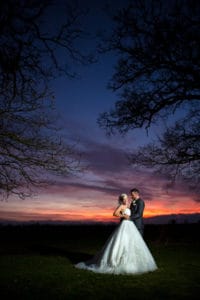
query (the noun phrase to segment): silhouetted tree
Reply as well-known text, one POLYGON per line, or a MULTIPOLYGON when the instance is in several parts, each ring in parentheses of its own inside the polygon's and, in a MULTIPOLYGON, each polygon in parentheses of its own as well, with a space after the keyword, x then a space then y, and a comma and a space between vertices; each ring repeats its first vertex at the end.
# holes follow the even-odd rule
POLYGON ((80 21, 84 13, 75 6, 70 5, 68 0, 65 7, 61 2, 45 0, 41 1, 37 0, 2 0, 0 4, 0 192, 7 197, 11 192, 25 198, 31 193, 31 187, 44 184, 47 172, 55 174, 69 174, 79 169, 79 159, 72 145, 61 139, 59 131, 56 125, 56 116, 54 112, 54 98, 50 88, 50 80, 62 74, 73 76, 69 68, 69 64, 74 61, 82 63, 90 62, 90 57, 82 54, 75 46, 78 38, 82 37, 82 31, 80 21))
POLYGON ((119 93, 119 99, 112 110, 101 114, 98 121, 101 127, 105 128, 110 135, 118 131, 123 134, 137 128, 144 128, 149 129, 151 125, 157 123, 163 119, 168 120, 174 114, 176 121, 158 139, 134 152, 130 157, 131 163, 142 165, 150 168, 154 167, 159 171, 169 175, 173 180, 179 176, 189 180, 193 188, 198 187, 200 170, 200 124, 199 120, 200 112, 200 1, 164 1, 160 0, 144 1, 135 0, 126 8, 120 10, 114 18, 115 26, 111 36, 107 40, 107 46, 102 50, 107 51, 114 51, 119 57, 110 86, 112 90, 119 93))

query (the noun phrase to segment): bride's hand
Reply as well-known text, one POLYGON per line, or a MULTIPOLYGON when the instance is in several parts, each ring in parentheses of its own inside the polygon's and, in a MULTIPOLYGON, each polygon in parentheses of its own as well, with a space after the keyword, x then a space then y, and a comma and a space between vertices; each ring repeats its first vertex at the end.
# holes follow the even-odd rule
POLYGON ((125 213, 125 209, 121 210, 120 214, 121 214, 122 217, 126 215, 125 213))

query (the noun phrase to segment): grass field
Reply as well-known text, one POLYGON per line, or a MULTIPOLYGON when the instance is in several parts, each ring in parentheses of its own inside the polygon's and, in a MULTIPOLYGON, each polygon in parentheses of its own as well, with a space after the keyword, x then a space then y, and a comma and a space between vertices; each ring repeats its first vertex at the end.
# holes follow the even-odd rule
POLYGON ((80 227, 58 226, 1 226, 0 231, 1 240, 0 255, 0 299, 25 299, 29 300, 36 299, 91 299, 174 299, 200 299, 200 245, 197 239, 199 232, 199 223, 192 228, 187 225, 169 227, 147 227, 145 239, 159 267, 157 271, 141 275, 119 275, 97 274, 87 271, 74 268, 75 263, 89 258, 101 248, 110 234, 113 230, 113 226, 84 226, 80 227))

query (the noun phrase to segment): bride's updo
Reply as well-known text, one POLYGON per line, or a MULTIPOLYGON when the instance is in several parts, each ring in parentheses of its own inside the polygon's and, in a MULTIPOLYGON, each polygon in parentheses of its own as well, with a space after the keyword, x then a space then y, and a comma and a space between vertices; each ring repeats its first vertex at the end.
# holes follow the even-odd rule
POLYGON ((127 194, 123 193, 119 196, 118 200, 119 204, 122 204, 125 197, 126 199, 128 197, 127 194))

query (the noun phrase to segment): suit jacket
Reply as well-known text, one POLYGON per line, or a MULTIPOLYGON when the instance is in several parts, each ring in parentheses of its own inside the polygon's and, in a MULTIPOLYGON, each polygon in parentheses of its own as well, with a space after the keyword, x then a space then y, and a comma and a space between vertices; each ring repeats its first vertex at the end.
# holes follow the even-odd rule
POLYGON ((137 228, 141 231, 143 231, 144 226, 143 219, 143 213, 145 205, 144 201, 140 198, 138 198, 135 202, 135 204, 132 202, 130 206, 131 214, 130 218, 135 224, 137 228))

